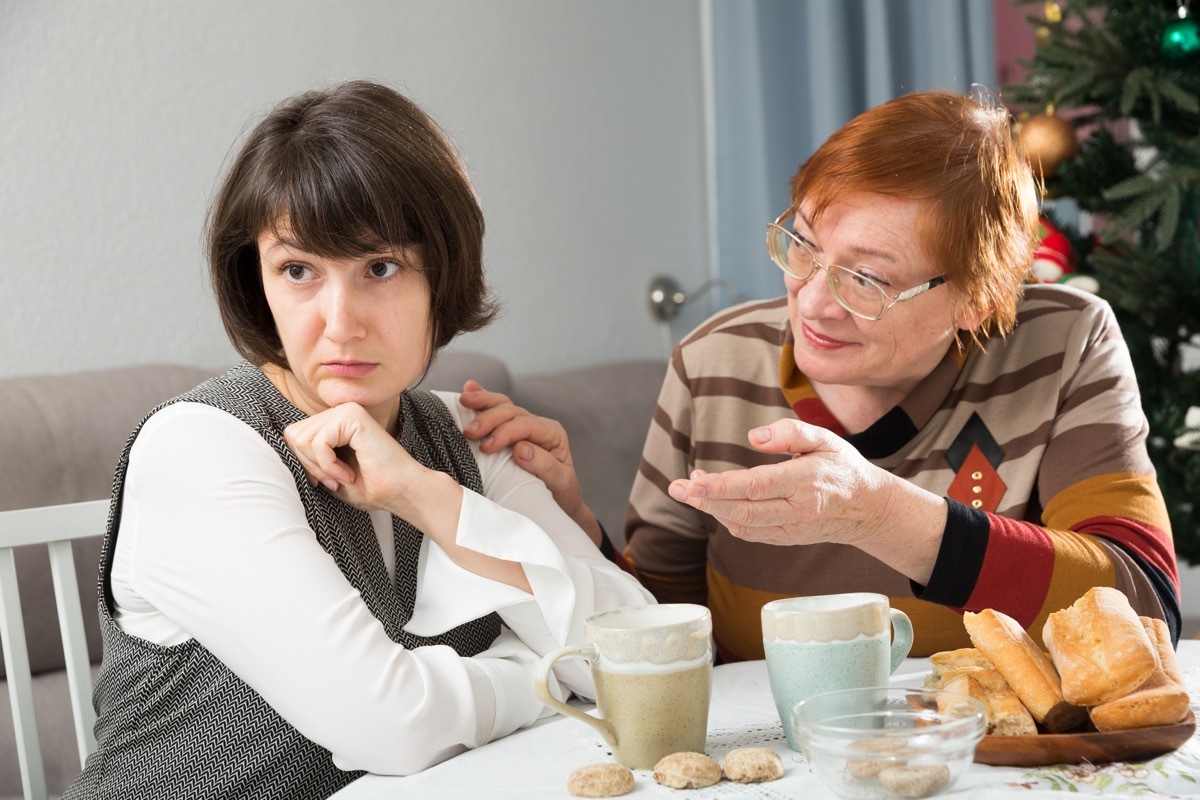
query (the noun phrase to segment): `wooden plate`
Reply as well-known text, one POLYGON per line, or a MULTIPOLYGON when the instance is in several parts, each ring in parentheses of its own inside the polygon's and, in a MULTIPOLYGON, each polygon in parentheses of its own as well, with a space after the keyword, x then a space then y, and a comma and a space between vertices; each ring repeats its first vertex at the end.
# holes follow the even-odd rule
POLYGON ((1098 764, 1118 761, 1139 762, 1179 749, 1196 731, 1196 718, 1190 710, 1187 716, 1180 724, 1106 733, 1088 732, 1018 736, 985 736, 976 749, 974 762, 988 765, 1021 767, 1087 763, 1098 764))

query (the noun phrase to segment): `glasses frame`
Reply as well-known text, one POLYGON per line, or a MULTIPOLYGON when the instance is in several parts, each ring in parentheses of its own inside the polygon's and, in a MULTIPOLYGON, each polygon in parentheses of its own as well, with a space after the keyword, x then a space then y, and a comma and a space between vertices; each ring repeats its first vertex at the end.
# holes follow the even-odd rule
POLYGON ((800 239, 794 231, 788 229, 780 224, 784 218, 796 212, 785 211, 767 226, 766 246, 772 262, 786 274, 799 281, 806 282, 812 279, 818 269, 825 271, 831 294, 842 307, 855 316, 871 321, 878 321, 896 304, 913 298, 947 282, 946 276, 942 274, 916 286, 892 296, 874 279, 855 270, 836 264, 827 265, 820 262, 810 246, 800 239), (839 282, 834 270, 839 270, 866 282, 878 291, 883 299, 880 312, 873 317, 854 309, 844 300, 838 288, 839 282), (785 254, 777 253, 772 240, 777 231, 785 234, 797 245, 807 252, 813 265, 813 269, 807 277, 796 274, 788 263, 785 254))

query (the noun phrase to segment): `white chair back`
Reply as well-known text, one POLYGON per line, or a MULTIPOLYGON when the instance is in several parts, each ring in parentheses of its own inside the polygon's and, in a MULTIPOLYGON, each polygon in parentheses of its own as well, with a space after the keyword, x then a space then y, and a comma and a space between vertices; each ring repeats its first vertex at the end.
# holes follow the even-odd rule
POLYGON ((95 748, 94 728, 96 717, 92 702, 91 676, 81 603, 71 541, 105 533, 109 500, 87 502, 0 512, 0 631, 16 735, 17 753, 25 799, 44 800, 47 796, 46 779, 36 722, 28 651, 18 589, 14 548, 19 546, 45 544, 48 548, 69 684, 81 765, 95 748))

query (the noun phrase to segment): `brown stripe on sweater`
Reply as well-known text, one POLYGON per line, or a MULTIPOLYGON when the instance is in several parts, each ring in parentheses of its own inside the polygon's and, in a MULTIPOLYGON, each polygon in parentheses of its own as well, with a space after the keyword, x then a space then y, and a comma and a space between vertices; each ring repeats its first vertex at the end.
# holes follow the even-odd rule
POLYGON ((1069 309, 1065 308, 1060 304, 1045 303, 1039 305, 1026 307, 1018 316, 1017 325, 1028 325, 1042 318, 1067 312, 1069 309))
POLYGON ((739 541, 721 526, 714 535, 710 550, 709 568, 728 578, 734 575, 744 576, 754 575, 753 589, 778 593, 797 594, 797 570, 803 570, 803 595, 860 591, 869 591, 898 596, 913 596, 907 578, 882 562, 865 555, 853 546, 834 543, 820 543, 791 547, 739 541))
POLYGON ((1128 394, 1132 397, 1137 395, 1139 390, 1135 378, 1131 376, 1105 376, 1104 378, 1095 380, 1089 383, 1078 385, 1071 398, 1062 398, 1061 394, 1065 394, 1067 388, 1065 385, 1060 393, 1061 412, 1065 413, 1079 408, 1095 398, 1112 391, 1120 391, 1128 394))
MULTIPOLYGON (((1093 304, 1096 301, 1094 297, 1084 294, 1074 294, 1069 291, 1064 291, 1059 287, 1053 287, 1044 285, 1030 284, 1025 287, 1025 297, 1030 301, 1064 307, 1071 310, 1077 310, 1093 304)), ((1030 307, 1027 302, 1024 307, 1030 307)))
POLYGON ((907 480, 913 480, 916 476, 929 477, 935 476, 940 479, 941 470, 945 470, 945 481, 947 488, 954 477, 954 472, 949 467, 945 457, 946 448, 932 450, 921 458, 906 459, 889 470, 894 474, 907 480))
POLYGON ((1139 615, 1163 618, 1164 612, 1157 593, 1141 567, 1125 550, 1106 539, 1097 536, 1096 543, 1108 553, 1113 567, 1113 586, 1125 594, 1131 605, 1139 615))
POLYGON ((673 374, 676 379, 682 383, 686 383, 687 379, 687 373, 682 354, 681 346, 677 346, 673 349, 670 361, 670 372, 667 374, 673 374))
POLYGON ((1153 467, 1145 450, 1141 448, 1126 448, 1123 442, 1129 431, 1128 427, 1113 423, 1094 422, 1082 427, 1058 433, 1062 446, 1056 450, 1064 457, 1044 465, 1042 472, 1042 484, 1044 488, 1044 501, 1048 501, 1065 488, 1088 478, 1114 473, 1128 472, 1146 474, 1152 473, 1153 467))
POLYGON ((1027 390, 1032 383, 1047 377, 1059 375, 1062 367, 1063 356, 1060 354, 1038 359, 1018 369, 1005 372, 986 382, 969 382, 955 389, 946 400, 945 407, 953 407, 963 402, 981 404, 992 398, 1027 390))
POLYGON ((703 377, 693 379, 689 384, 693 398, 712 397, 731 397, 741 399, 758 406, 786 406, 783 402, 782 392, 777 382, 770 385, 764 385, 732 377, 703 377))
POLYGON ((686 453, 691 447, 691 436, 679 431, 674 427, 673 422, 664 408, 660 405, 656 405, 652 419, 652 423, 660 428, 667 437, 674 449, 686 453))
POLYGON ((1119 341, 1124 346, 1125 342, 1124 337, 1118 326, 1113 325, 1111 326, 1105 326, 1100 335, 1094 340, 1097 342, 1104 342, 1119 341))
POLYGON ((1057 421, 1047 420, 1042 422, 1035 428, 1000 443, 1001 448, 1005 451, 1004 462, 1014 461, 1023 457, 1032 451, 1040 447, 1044 447, 1046 442, 1057 421))
POLYGON ((680 344, 685 345, 695 340, 702 338, 710 332, 720 327, 732 318, 741 317, 763 310, 771 310, 777 308, 781 305, 786 305, 787 297, 785 295, 780 297, 762 301, 754 301, 733 307, 723 312, 719 312, 689 334, 680 344))
POLYGON ((790 456, 786 454, 761 453, 749 447, 725 442, 713 441, 697 441, 694 445, 695 463, 720 462, 732 465, 742 465, 735 468, 746 468, 778 463, 788 460, 790 456))
POLYGON ((733 325, 719 329, 720 335, 727 335, 742 338, 773 342, 782 345, 782 330, 779 326, 763 323, 745 323, 747 324, 733 325))
POLYGON ((657 488, 665 495, 670 484, 675 478, 669 477, 656 467, 649 461, 643 457, 639 464, 638 474, 657 488))

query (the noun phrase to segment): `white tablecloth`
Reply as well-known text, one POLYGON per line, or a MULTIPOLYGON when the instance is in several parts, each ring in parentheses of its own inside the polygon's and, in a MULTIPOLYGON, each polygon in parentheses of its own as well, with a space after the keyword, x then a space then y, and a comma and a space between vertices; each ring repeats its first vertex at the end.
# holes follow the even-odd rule
MULTIPOLYGON (((333 796, 338 800, 393 800, 415 798, 422 800, 529 800, 539 798, 569 798, 565 783, 572 769, 613 758, 593 729, 573 719, 554 717, 537 725, 409 777, 364 776, 333 796)), ((748 745, 773 747, 784 758, 785 777, 767 784, 743 785, 724 781, 708 789, 685 791, 667 789, 655 783, 649 770, 635 771, 636 787, 627 797, 715 800, 719 798, 755 798, 763 800, 835 797, 820 784, 802 755, 789 749, 772 700, 764 662, 758 661, 716 667, 706 752, 720 762, 731 748, 748 745)), ((1142 764, 1077 765, 1029 768, 994 767, 974 764, 947 797, 994 798, 1009 797, 1062 799, 1064 792, 1152 797, 1200 796, 1200 737, 1194 737, 1178 751, 1142 764)), ((1186 640, 1178 648, 1194 710, 1200 717, 1200 641, 1186 640)), ((928 659, 908 659, 891 680, 895 686, 920 686, 929 670, 928 659)))

